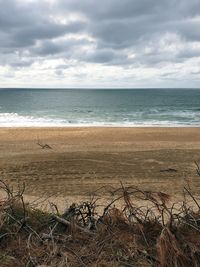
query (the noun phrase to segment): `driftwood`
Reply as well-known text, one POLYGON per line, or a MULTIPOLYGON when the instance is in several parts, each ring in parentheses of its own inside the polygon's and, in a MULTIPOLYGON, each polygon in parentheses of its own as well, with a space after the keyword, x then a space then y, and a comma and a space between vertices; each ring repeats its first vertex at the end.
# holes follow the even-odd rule
POLYGON ((199 165, 195 160, 196 170, 197 173, 199 177, 200 175, 200 169, 199 165))
POLYGON ((69 226, 73 226, 74 228, 79 230, 90 235, 94 235, 95 233, 90 231, 90 230, 87 229, 79 226, 76 224, 67 220, 56 215, 53 215, 53 218, 58 222, 64 225, 69 226))
POLYGON ((168 169, 163 169, 159 171, 162 172, 172 172, 170 173, 174 172, 178 172, 179 171, 173 168, 166 168, 168 169))
POLYGON ((38 145, 43 149, 52 149, 52 147, 51 146, 47 144, 43 144, 38 141, 37 144, 38 145))

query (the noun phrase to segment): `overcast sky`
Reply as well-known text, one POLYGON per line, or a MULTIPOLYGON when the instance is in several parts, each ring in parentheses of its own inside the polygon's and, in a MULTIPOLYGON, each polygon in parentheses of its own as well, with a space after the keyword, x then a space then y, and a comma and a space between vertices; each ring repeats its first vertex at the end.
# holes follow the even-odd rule
POLYGON ((143 87, 199 87, 200 77, 200 0, 194 0, 56 0, 0 0, 0 87, 93 87, 97 88, 120 87, 132 88, 143 87))

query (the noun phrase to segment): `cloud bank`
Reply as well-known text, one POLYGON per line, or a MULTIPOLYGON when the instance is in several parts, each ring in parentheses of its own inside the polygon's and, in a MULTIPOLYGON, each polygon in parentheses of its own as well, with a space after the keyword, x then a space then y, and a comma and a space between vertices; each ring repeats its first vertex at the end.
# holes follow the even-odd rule
POLYGON ((97 88, 106 87, 199 87, 200 75, 200 9, 199 0, 165 0, 161 1, 155 0, 83 0, 0 0, 0 87, 93 87, 97 88))

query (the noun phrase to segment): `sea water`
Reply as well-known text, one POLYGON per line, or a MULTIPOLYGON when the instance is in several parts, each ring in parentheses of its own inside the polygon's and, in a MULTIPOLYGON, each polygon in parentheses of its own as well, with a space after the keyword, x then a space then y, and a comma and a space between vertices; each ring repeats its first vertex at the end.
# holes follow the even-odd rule
POLYGON ((125 127, 154 126, 200 126, 200 90, 194 89, 111 89, 113 90, 105 89, 100 90, 84 89, 0 89, 0 127, 21 127, 66 126, 119 126, 125 127))

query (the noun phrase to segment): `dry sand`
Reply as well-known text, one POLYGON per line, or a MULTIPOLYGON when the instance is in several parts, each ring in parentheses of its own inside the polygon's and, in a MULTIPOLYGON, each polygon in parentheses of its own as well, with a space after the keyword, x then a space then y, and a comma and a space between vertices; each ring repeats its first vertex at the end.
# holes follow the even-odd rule
POLYGON ((109 190, 109 186, 119 186, 121 181, 126 185, 130 184, 134 185, 138 185, 145 189, 164 191, 173 194, 180 195, 182 191, 185 177, 190 181, 191 186, 195 193, 200 193, 200 178, 196 173, 194 161, 200 162, 200 128, 95 128, 0 128, 0 178, 16 186, 18 182, 25 182, 26 186, 26 193, 30 196, 43 196, 63 197, 62 199, 78 200, 88 195, 100 187, 105 185, 109 190), (37 144, 38 140, 40 143, 50 145, 53 149, 43 149, 37 144), (171 168, 177 171, 162 171, 171 168))

